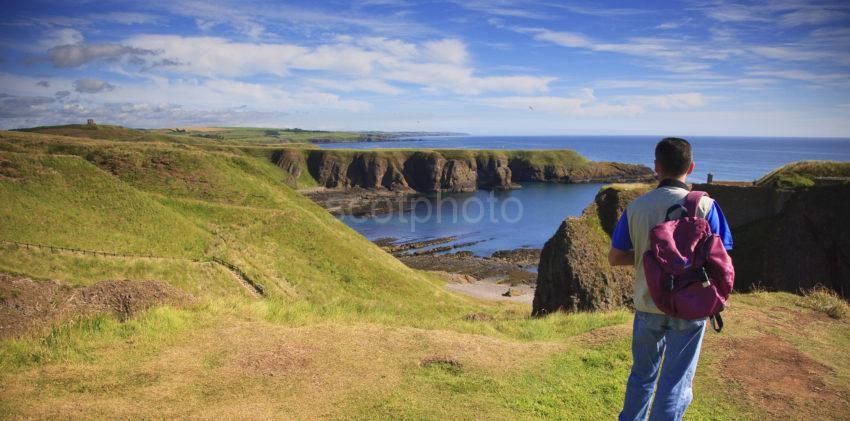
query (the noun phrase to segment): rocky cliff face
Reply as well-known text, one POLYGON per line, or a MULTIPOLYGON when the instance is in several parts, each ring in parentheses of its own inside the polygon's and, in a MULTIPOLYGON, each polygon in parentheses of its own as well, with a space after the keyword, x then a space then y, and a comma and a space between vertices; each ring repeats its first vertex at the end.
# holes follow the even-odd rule
POLYGON ((811 288, 819 284, 832 289, 845 298, 850 298, 850 226, 847 222, 847 217, 850 213, 850 185, 814 187, 794 192, 786 201, 783 208, 774 215, 757 220, 733 229, 734 248, 731 253, 736 269, 736 289, 745 291, 757 286, 771 290, 794 292, 811 288))
POLYGON ((514 181, 577 183, 588 183, 592 182, 611 183, 649 182, 654 179, 654 174, 649 168, 640 165, 606 162, 593 162, 589 165, 553 164, 549 163, 539 164, 519 159, 512 159, 509 164, 514 174, 514 181))
POLYGON ((511 157, 509 151, 504 154, 485 151, 444 152, 436 151, 380 151, 294 150, 277 152, 273 157, 274 161, 291 174, 299 173, 305 167, 320 186, 331 188, 355 187, 400 190, 410 189, 421 192, 466 192, 481 189, 509 189, 518 187, 515 181, 598 182, 645 181, 652 179, 652 173, 647 167, 627 164, 588 162, 564 151, 534 151, 533 156, 552 154, 546 163, 535 163, 525 158, 511 157), (561 155, 567 156, 562 162, 557 161, 561 155))
POLYGON ((273 153, 271 158, 274 163, 285 171, 288 175, 284 181, 293 188, 297 185, 297 180, 301 175, 306 165, 304 157, 300 151, 294 150, 281 150, 273 153))
POLYGON ((546 243, 541 253, 538 269, 537 285, 533 303, 533 315, 538 316, 561 310, 571 311, 612 309, 632 304, 633 276, 631 267, 611 268, 607 261, 607 253, 610 243, 610 236, 618 218, 630 201, 649 189, 646 184, 603 188, 592 203, 583 213, 581 217, 570 217, 563 221, 556 232, 546 243))

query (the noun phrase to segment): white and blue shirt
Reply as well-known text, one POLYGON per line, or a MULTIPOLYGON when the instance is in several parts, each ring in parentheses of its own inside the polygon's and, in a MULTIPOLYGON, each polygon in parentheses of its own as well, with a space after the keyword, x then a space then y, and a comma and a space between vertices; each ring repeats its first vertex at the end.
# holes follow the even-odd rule
MULTIPOLYGON (((688 186, 680 181, 667 179, 661 182, 657 188, 635 199, 626 209, 621 216, 612 234, 612 247, 624 251, 634 250, 635 260, 635 270, 634 303, 636 310, 659 314, 664 314, 654 305, 647 286, 643 268, 643 255, 648 250, 649 242, 649 231, 657 225, 664 222, 667 210, 674 204, 683 204, 689 191, 688 186)), ((733 245, 731 231, 727 221, 719 205, 712 199, 708 197, 703 197, 697 207, 697 216, 704 218, 708 221, 712 233, 719 236, 727 250, 731 250, 733 245)))

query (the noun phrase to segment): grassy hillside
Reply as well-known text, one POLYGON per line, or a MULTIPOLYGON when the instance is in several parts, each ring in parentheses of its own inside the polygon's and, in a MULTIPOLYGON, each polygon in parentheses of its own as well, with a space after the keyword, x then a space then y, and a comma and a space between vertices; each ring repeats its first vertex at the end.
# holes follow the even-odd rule
MULTIPOLYGON (((528 318, 530 308, 519 304, 486 302, 448 292, 436 275, 409 269, 285 184, 285 172, 269 162, 273 148, 243 145, 90 139, 20 132, 0 132, 0 240, 158 256, 154 258, 100 255, 0 243, 0 271, 38 279, 58 279, 69 289, 108 279, 159 280, 195 295, 196 303, 183 307, 157 306, 122 322, 109 315, 89 316, 0 342, 0 418, 235 417, 402 419, 611 419, 618 411, 630 362, 629 339, 630 314, 626 311, 553 315, 543 319, 528 318), (265 297, 251 297, 228 270, 209 261, 213 258, 226 260, 266 288, 265 297)), ((736 295, 723 335, 709 334, 696 383, 695 402, 687 414, 691 419, 840 418, 850 411, 850 362, 839 357, 850 345, 849 322, 826 315, 843 304, 831 298, 805 299, 791 294, 736 295)), ((17 297, 1 296, 2 303, 17 297)))
POLYGON ((4 199, 0 212, 3 223, 0 227, 0 239, 49 244, 57 246, 185 257, 199 257, 212 239, 210 234, 201 230, 190 221, 173 210, 164 206, 152 198, 122 183, 79 157, 59 155, 39 156, 0 152, 0 162, 5 162, 6 172, 13 172, 15 176, 0 177, 0 194, 4 199))
POLYGON ((175 142, 177 140, 162 133, 157 133, 146 130, 132 129, 120 126, 106 125, 100 125, 90 126, 82 124, 70 124, 72 125, 50 126, 43 126, 19 130, 25 132, 74 137, 94 139, 101 139, 115 141, 160 142, 175 142))
POLYGON ((768 185, 774 185, 785 188, 806 187, 812 186, 815 182, 815 178, 826 177, 837 177, 850 178, 850 162, 824 161, 799 161, 781 167, 774 170, 757 180, 756 184, 761 186, 768 185))

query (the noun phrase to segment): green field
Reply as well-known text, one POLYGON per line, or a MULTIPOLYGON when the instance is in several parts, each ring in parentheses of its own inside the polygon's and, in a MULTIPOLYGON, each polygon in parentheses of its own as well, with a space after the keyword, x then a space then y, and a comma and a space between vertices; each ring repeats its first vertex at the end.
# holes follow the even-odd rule
POLYGON ((222 142, 240 142, 258 144, 305 143, 316 141, 333 141, 337 142, 356 141, 362 139, 363 135, 355 132, 325 131, 290 129, 250 128, 242 127, 223 127, 221 128, 196 128, 174 129, 160 129, 155 131, 159 133, 182 138, 188 138, 205 139, 222 142))
MULTIPOLYGON (((160 280, 195 295, 197 302, 183 307, 157 306, 122 322, 109 315, 89 316, 0 341, 0 418, 170 418, 519 419, 611 419, 618 413, 630 364, 630 314, 626 310, 531 317, 528 305, 488 302, 449 292, 438 275, 410 269, 285 184, 286 174, 269 160, 274 148, 250 138, 227 142, 181 134, 160 139, 125 131, 122 139, 97 138, 71 133, 0 132, 0 240, 127 254, 119 257, 0 244, 0 271, 39 280, 56 279, 74 288, 109 279, 160 280), (266 289, 264 298, 252 297, 229 272, 209 262, 215 257, 232 263, 266 289), (470 314, 485 314, 489 320, 471 320, 470 314)), ((820 295, 805 297, 782 293, 735 295, 723 335, 708 334, 695 387, 695 398, 687 419, 842 419, 850 412, 850 360, 841 357, 850 346, 850 331, 843 302, 820 295), (791 354, 786 371, 754 379, 744 370, 728 370, 729 365, 747 361, 755 370, 778 371, 775 360, 791 354), (782 394, 784 382, 819 388, 824 393, 782 394)))
POLYGON ((304 130, 298 129, 282 129, 235 127, 185 128, 159 129, 129 129, 121 126, 105 125, 100 124, 92 126, 80 124, 58 126, 44 126, 21 130, 27 132, 118 141, 155 142, 201 144, 230 144, 234 143, 253 144, 273 144, 306 143, 317 141, 351 142, 363 139, 366 134, 355 132, 304 130))

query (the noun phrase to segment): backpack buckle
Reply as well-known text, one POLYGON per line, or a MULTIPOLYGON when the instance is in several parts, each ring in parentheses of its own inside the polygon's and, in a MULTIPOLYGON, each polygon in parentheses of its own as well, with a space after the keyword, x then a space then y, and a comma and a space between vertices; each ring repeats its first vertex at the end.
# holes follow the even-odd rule
POLYGON ((710 279, 704 267, 702 267, 701 270, 702 277, 703 279, 702 285, 705 289, 706 288, 710 286, 710 279))

